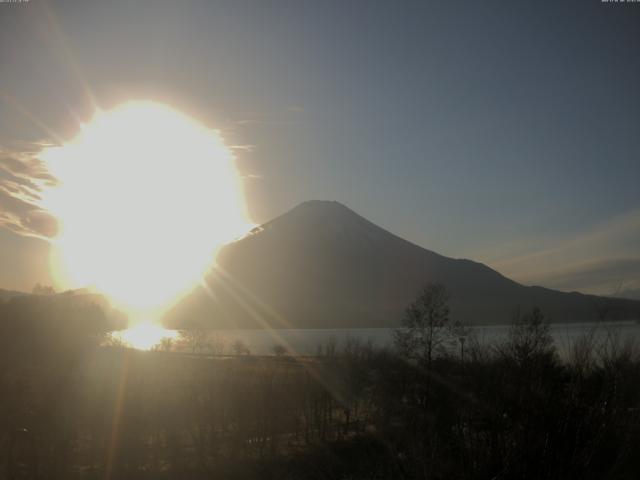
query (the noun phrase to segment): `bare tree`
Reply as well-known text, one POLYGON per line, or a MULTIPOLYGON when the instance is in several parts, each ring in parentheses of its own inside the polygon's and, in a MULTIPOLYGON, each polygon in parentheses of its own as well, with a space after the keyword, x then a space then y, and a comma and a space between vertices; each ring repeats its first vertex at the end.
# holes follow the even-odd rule
POLYGON ((224 337, 216 333, 210 340, 209 345, 210 350, 213 355, 223 355, 226 347, 227 341, 224 337))
POLYGON ((53 295, 56 293, 52 286, 42 285, 38 283, 33 287, 32 292, 35 295, 53 295))
POLYGON ((165 337, 166 338, 162 338, 160 342, 157 346, 157 350, 159 351, 166 352, 170 352, 173 348, 173 341, 171 338, 165 337))
POLYGON ((203 329, 197 328, 186 330, 181 330, 179 334, 182 341, 187 348, 190 349, 192 354, 199 354, 203 352, 208 346, 209 335, 207 331, 203 329))
POLYGON ((429 369, 437 351, 442 350, 446 343, 456 339, 457 324, 451 321, 449 314, 450 313, 448 305, 449 296, 444 285, 431 283, 423 287, 414 301, 407 307, 402 322, 402 327, 394 331, 394 343, 402 355, 423 364, 429 369))
POLYGON ((112 332, 106 334, 102 343, 103 346, 114 348, 124 349, 129 347, 126 341, 124 341, 121 337, 117 335, 112 332))
POLYGON ((276 344, 272 346, 272 351, 274 355, 280 357, 284 356, 287 352, 286 348, 281 344, 276 344))
POLYGON ((531 313, 523 315, 518 312, 515 315, 513 324, 510 329, 506 342, 498 347, 498 352, 505 357, 510 358, 516 361, 518 365, 522 366, 538 364, 542 360, 551 360, 555 354, 555 348, 552 335, 551 334, 549 321, 538 307, 534 307, 531 313))
POLYGON ((231 347, 235 355, 239 356, 242 355, 248 355, 250 354, 250 350, 248 346, 241 340, 237 339, 232 343, 231 347))

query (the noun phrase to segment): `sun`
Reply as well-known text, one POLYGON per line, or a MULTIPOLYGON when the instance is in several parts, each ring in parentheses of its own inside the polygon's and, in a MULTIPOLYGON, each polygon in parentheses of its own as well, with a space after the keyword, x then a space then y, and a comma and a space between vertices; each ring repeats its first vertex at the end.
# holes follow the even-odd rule
POLYGON ((153 322, 142 322, 136 324, 125 330, 114 334, 115 337, 122 341, 125 345, 129 345, 140 350, 149 350, 158 345, 165 339, 172 340, 178 338, 178 332, 165 329, 153 322))
POLYGON ((59 234, 54 240, 52 263, 57 282, 68 288, 92 286, 132 311, 149 311, 165 308, 194 286, 210 266, 219 247, 246 232, 250 227, 240 180, 233 155, 218 132, 165 105, 151 102, 129 102, 108 111, 98 111, 69 144, 44 150, 41 157, 58 181, 58 185, 43 194, 43 205, 59 220, 59 234))

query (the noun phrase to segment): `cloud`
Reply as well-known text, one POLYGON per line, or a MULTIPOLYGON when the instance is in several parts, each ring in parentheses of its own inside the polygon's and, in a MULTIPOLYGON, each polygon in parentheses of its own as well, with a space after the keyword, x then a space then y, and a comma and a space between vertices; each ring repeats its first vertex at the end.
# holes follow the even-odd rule
POLYGON ((591 293, 612 294, 623 282, 628 289, 637 283, 640 288, 640 252, 637 247, 640 243, 640 209, 633 210, 571 237, 559 238, 527 239, 523 254, 507 256, 487 263, 502 273, 523 283, 540 285, 565 290, 578 290, 591 293), (538 245, 537 249, 529 246, 538 245))
POLYGON ((539 280, 543 281, 546 286, 562 290, 579 290, 608 295, 617 295, 640 288, 640 257, 630 258, 619 258, 591 261, 580 264, 559 268, 540 276, 539 280))
POLYGON ((263 126, 278 126, 282 125, 284 126, 297 124, 300 120, 300 114, 304 113, 304 108, 299 105, 292 105, 279 110, 267 112, 258 112, 254 111, 244 112, 240 118, 231 121, 231 125, 238 127, 263 126))
POLYGON ((624 298, 640 300, 640 288, 626 288, 620 291, 619 297, 624 298))
POLYGON ((57 184, 55 179, 48 171, 45 164, 37 158, 36 153, 31 151, 13 152, 5 150, 0 150, 0 226, 8 229, 20 235, 31 236, 46 239, 50 239, 56 235, 57 229, 57 222, 41 205, 41 194, 43 189, 57 184))
POLYGON ((245 145, 231 145, 229 148, 233 151, 240 151, 248 153, 251 153, 255 151, 255 145, 247 144, 245 145))
POLYGON ((262 175, 256 174, 247 174, 240 177, 244 180, 250 181, 253 180, 258 180, 262 178, 262 175))

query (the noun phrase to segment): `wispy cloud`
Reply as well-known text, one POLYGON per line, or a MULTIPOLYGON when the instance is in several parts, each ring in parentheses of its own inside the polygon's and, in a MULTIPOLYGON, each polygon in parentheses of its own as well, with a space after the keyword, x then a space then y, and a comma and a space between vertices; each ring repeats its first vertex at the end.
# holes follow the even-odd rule
POLYGON ((507 276, 528 284, 537 284, 565 290, 578 290, 596 293, 609 293, 621 283, 625 283, 627 287, 640 283, 640 252, 637 247, 640 243, 640 208, 626 213, 569 238, 554 239, 552 236, 541 239, 527 240, 520 254, 507 256, 488 262, 491 266, 507 276), (531 247, 538 244, 538 248, 531 247))
POLYGON ((262 175, 256 174, 245 174, 247 175, 242 175, 241 179, 242 178, 244 180, 258 180, 262 178, 262 175))
POLYGON ((0 149, 0 226, 8 229, 20 235, 49 239, 56 235, 57 227, 57 221, 41 205, 41 194, 44 188, 55 185, 56 181, 33 151, 18 152, 0 149))
POLYGON ((247 153, 251 153, 255 151, 256 148, 255 145, 247 144, 245 145, 233 145, 229 146, 230 149, 235 152, 239 151, 247 153))
POLYGON ((275 126, 284 125, 292 125, 300 122, 300 115, 304 113, 304 108, 299 105, 292 105, 282 109, 269 112, 260 112, 252 111, 239 114, 238 118, 228 121, 232 126, 239 127, 248 127, 258 125, 271 125, 275 126))
POLYGON ((631 289, 640 288, 640 257, 634 258, 623 258, 601 259, 558 268, 532 278, 535 283, 543 283, 549 287, 564 290, 579 290, 602 294, 614 294, 631 289))

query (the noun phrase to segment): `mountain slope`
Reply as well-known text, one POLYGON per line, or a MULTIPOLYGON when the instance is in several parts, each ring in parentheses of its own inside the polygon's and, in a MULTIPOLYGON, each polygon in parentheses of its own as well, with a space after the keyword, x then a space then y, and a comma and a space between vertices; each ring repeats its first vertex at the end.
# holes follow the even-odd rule
POLYGON ((0 301, 7 301, 13 298, 27 295, 27 294, 23 292, 15 291, 0 289, 0 301))
MULTIPOLYGON (((398 325, 403 311, 422 285, 429 281, 443 283, 451 293, 452 317, 471 323, 507 323, 518 308, 528 309, 537 304, 556 321, 586 321, 594 318, 600 298, 574 293, 562 293, 538 287, 524 287, 484 265, 468 260, 451 259, 413 244, 375 225, 337 202, 312 201, 303 203, 287 213, 253 230, 250 235, 223 248, 217 259, 218 266, 206 279, 205 284, 180 302, 166 317, 166 323, 172 326, 200 324, 219 328, 234 327, 255 328, 265 326, 286 328, 386 327, 398 325)), ((640 303, 616 299, 611 306, 617 317, 638 316, 640 303)))

